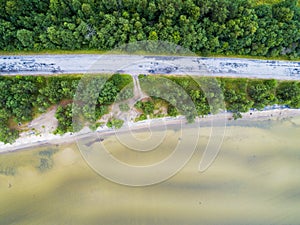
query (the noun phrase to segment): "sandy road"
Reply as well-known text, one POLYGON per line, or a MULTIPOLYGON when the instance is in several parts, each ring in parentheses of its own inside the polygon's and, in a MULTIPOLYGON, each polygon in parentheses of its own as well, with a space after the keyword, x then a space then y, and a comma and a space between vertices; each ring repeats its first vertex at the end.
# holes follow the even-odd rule
POLYGON ((300 62, 292 61, 260 60, 231 58, 212 58, 181 56, 154 56, 132 55, 104 55, 78 54, 76 55, 37 55, 15 56, 0 56, 0 75, 14 75, 18 74, 23 75, 56 74, 87 73, 85 72, 96 73, 113 73, 118 72, 132 74, 155 74, 194 75, 198 76, 205 75, 213 76, 236 77, 263 78, 271 78, 283 80, 300 80, 300 62))

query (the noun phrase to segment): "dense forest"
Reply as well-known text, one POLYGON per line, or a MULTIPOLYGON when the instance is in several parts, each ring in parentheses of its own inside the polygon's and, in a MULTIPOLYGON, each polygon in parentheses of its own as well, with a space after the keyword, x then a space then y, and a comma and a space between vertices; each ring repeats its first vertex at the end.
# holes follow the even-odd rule
MULTIPOLYGON (((133 81, 130 75, 115 74, 106 81, 102 75, 92 80, 87 89, 84 82, 79 82, 80 76, 56 76, 52 77, 34 76, 20 76, 0 77, 0 141, 6 143, 12 143, 18 138, 21 124, 30 121, 41 113, 46 112, 52 105, 57 105, 56 117, 58 121, 58 126, 55 133, 61 134, 80 130, 86 123, 74 131, 74 116, 79 115, 83 117, 84 121, 88 121, 92 130, 101 124, 97 122, 101 116, 109 112, 109 108, 114 102, 118 102, 121 111, 128 111, 130 107, 122 102, 133 97, 133 90, 122 92, 121 90, 133 81), (99 85, 103 85, 100 92, 91 94, 90 90, 95 90, 99 85), (74 94, 82 88, 88 91, 79 92, 81 96, 74 98, 74 94), (84 106, 73 103, 79 99, 85 102, 84 106)), ((150 86, 146 92, 151 98, 136 103, 134 107, 142 114, 135 120, 167 116, 185 115, 188 121, 193 121, 196 116, 203 116, 212 113, 217 113, 219 109, 227 110, 233 113, 235 119, 241 117, 241 113, 254 109, 262 109, 267 106, 276 104, 283 105, 293 108, 300 108, 300 81, 284 81, 236 78, 179 77, 173 76, 144 76, 140 75, 141 88, 145 89, 145 84, 150 86), (165 88, 172 87, 172 92, 167 91, 161 92, 162 88, 152 83, 163 77, 171 82, 160 82, 165 88), (162 107, 166 107, 166 113, 160 111, 162 107), (204 91, 205 85, 211 88, 204 91), (174 90, 174 83, 179 87, 174 90)), ((122 126, 123 121, 117 118, 111 118, 106 126, 118 128, 122 126)))
POLYGON ((126 43, 144 40, 159 40, 168 41, 182 46, 202 55, 216 54, 225 55, 245 55, 275 57, 280 56, 286 56, 292 59, 300 57, 300 8, 296 0, 284 0, 274 4, 258 4, 260 0, 126 0, 0 0, 1 4, 0 11, 0 50, 8 51, 29 50, 35 51, 46 50, 59 50, 92 49, 109 50, 126 43))

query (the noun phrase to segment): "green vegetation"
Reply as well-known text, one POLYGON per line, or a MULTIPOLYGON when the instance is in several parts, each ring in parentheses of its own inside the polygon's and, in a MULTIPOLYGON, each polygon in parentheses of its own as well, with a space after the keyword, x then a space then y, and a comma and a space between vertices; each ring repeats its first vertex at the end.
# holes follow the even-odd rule
POLYGON ((131 83, 127 86, 123 88, 125 89, 122 89, 122 90, 118 95, 116 100, 117 102, 121 102, 127 99, 129 99, 133 97, 134 96, 133 89, 133 83, 131 83))
POLYGON ((130 109, 129 105, 124 103, 121 103, 119 106, 120 111, 124 112, 128 112, 130 109))
POLYGON ((259 5, 260 4, 276 4, 280 2, 280 0, 255 0, 254 2, 259 5))
MULTIPOLYGON (((259 4, 257 5, 262 4, 279 4, 277 3, 281 2, 281 0, 254 0, 254 3, 259 4)), ((298 6, 300 4, 300 0, 298 0, 298 6)))
POLYGON ((120 119, 113 118, 111 119, 107 122, 107 127, 112 128, 118 129, 122 127, 124 123, 124 121, 120 119))
MULTIPOLYGON (((142 101, 138 101, 135 105, 134 107, 141 113, 135 120, 136 122, 138 121, 145 120, 149 117, 150 119, 155 118, 159 118, 169 116, 177 116, 167 111, 172 108, 172 107, 173 106, 163 99, 155 97, 153 97, 149 99, 143 99, 142 101)), ((173 109, 176 109, 174 106, 173 109)))
MULTIPOLYGON (((279 105, 284 105, 291 108, 300 108, 300 81, 277 81, 273 79, 259 79, 229 78, 220 78, 194 77, 193 79, 190 77, 185 77, 167 76, 168 79, 171 80, 180 86, 189 97, 193 102, 193 105, 190 104, 186 105, 187 101, 182 101, 184 95, 177 93, 182 97, 178 98, 171 98, 172 102, 163 96, 161 97, 166 101, 167 113, 170 116, 185 115, 191 122, 196 116, 201 116, 218 113, 220 109, 225 109, 233 113, 234 120, 242 117, 241 113, 247 112, 251 109, 255 109, 259 110, 263 109, 267 106, 278 104, 279 105), (189 113, 192 111, 182 109, 188 109, 192 106, 196 108, 197 114, 189 113), (221 106, 224 99, 225 106, 221 106)), ((135 107, 140 110, 142 114, 136 121, 146 119, 146 115, 152 115, 153 111, 153 100, 155 100, 158 92, 146 93, 153 98, 146 101, 137 103, 135 107)), ((159 77, 149 77, 140 76, 140 79, 144 79, 144 84, 146 79, 155 80, 155 79, 159 80, 159 77)))
POLYGON ((153 114, 154 110, 154 105, 153 101, 139 101, 135 104, 135 108, 136 108, 143 111, 146 115, 148 115, 153 114))
POLYGON ((39 152, 39 156, 44 157, 52 158, 51 157, 59 150, 55 149, 46 149, 48 150, 43 150, 39 152))
POLYGON ((58 126, 54 133, 55 134, 63 134, 67 132, 71 132, 73 131, 72 120, 72 105, 71 103, 64 106, 58 106, 55 116, 57 118, 58 122, 58 126))
MULTIPOLYGON (((244 55, 273 57, 286 56, 290 58, 299 58, 300 47, 299 43, 300 37, 300 10, 298 0, 234 0, 190 0, 186 1, 170 0, 141 0, 113 1, 109 0, 95 1, 75 0, 71 1, 63 0, 24 1, 18 0, 1 0, 0 19, 0 51, 32 51, 91 50, 109 50, 126 43, 145 40, 157 40, 168 41, 182 46, 194 52, 204 55, 216 54, 221 55, 244 55)), ((151 46, 147 46, 148 50, 152 51, 151 46)))
MULTIPOLYGON (((42 172, 46 171, 54 166, 53 161, 53 156, 57 153, 59 149, 47 146, 48 147, 40 147, 33 150, 27 151, 23 151, 9 152, 4 154, 0 154, 0 175, 11 176, 19 175, 23 173, 25 168, 29 168, 28 165, 32 169, 42 172)), ((7 187, 11 187, 10 183, 7 187)))
MULTIPOLYGON (((109 112, 109 106, 113 103, 118 101, 117 97, 123 88, 126 89, 129 84, 132 83, 132 77, 129 75, 125 75, 115 74, 108 79, 102 76, 96 76, 88 77, 84 78, 82 82, 80 82, 78 86, 77 91, 75 98, 75 104, 73 101, 72 114, 76 122, 72 124, 72 126, 67 125, 66 127, 75 132, 83 128, 82 127, 87 125, 92 127, 95 129, 94 125, 100 117, 109 112)), ((65 128, 59 133, 66 133, 65 128)), ((121 97, 125 99, 129 96, 125 95, 121 97)), ((73 119, 69 117, 70 120, 73 119)))
MULTIPOLYGON (((132 83, 132 78, 128 75, 116 74, 108 78, 106 75, 94 76, 90 79, 79 82, 80 76, 54 76, 50 77, 36 76, 0 76, 0 84, 1 90, 0 97, 0 141, 7 143, 13 143, 22 130, 19 123, 26 123, 55 105, 57 109, 55 115, 58 121, 58 126, 55 133, 62 134, 69 132, 75 132, 87 125, 93 130, 104 124, 97 122, 102 116, 108 113, 112 103, 117 102, 117 97, 125 87, 124 100, 132 96, 132 91, 127 91, 128 84, 132 83), (78 123, 74 128, 74 116, 84 123, 78 123)), ((150 97, 136 103, 135 108, 141 113, 136 121, 165 116, 171 116, 184 115, 190 123, 195 117, 218 113, 220 109, 233 112, 235 119, 240 118, 242 112, 246 112, 252 109, 261 109, 274 104, 283 105, 293 108, 300 108, 300 81, 278 81, 271 79, 220 78, 169 76, 139 76, 141 87, 150 97)), ((39 153, 43 158, 40 162, 41 169, 51 167, 49 152, 39 153)), ((111 118, 107 123, 107 127, 116 128, 122 127, 124 121, 117 118, 111 118)), ((129 106, 123 102, 119 102, 120 111, 130 111, 129 106)), ((2 168, 2 173, 9 173, 10 169, 2 168)))
MULTIPOLYGON (((52 76, 48 77, 38 76, 0 76, 0 86, 1 90, 0 97, 0 141, 6 143, 13 143, 19 135, 18 124, 30 121, 40 113, 46 112, 52 105, 58 105, 57 110, 55 115, 59 122, 58 126, 55 133, 62 134, 73 131, 72 122, 72 108, 74 95, 78 87, 81 76, 77 75, 69 76, 52 76)), ((103 75, 93 83, 104 86, 100 93, 88 93, 87 98, 90 102, 94 99, 90 96, 92 94, 96 95, 97 101, 95 112, 89 111, 89 108, 84 111, 85 118, 93 118, 93 123, 95 121, 108 112, 108 106, 113 103, 117 95, 123 87, 130 83, 132 79, 129 75, 123 75, 115 74, 109 78, 107 82, 105 76, 103 75)), ((90 103, 95 105, 95 102, 90 103)))
POLYGON ((93 131, 96 131, 98 127, 102 126, 106 123, 102 122, 98 122, 90 124, 89 128, 93 131))
POLYGON ((1 125, 0 132, 0 141, 7 143, 13 143, 20 133, 17 129, 19 123, 31 121, 37 113, 45 112, 49 107, 66 99, 72 99, 74 94, 80 77, 76 76, 47 77, 29 76, 2 77, 0 79, 0 86, 1 90, 0 97, 0 106, 1 110, 0 121, 1 125))
POLYGON ((47 158, 41 158, 40 161, 40 165, 36 168, 38 168, 40 172, 44 172, 52 168, 53 166, 53 161, 51 159, 47 158))
MULTIPOLYGON (((97 129, 93 124, 97 123, 97 120, 101 118, 105 114, 109 113, 109 106, 116 101, 116 99, 121 90, 131 82, 132 80, 131 76, 125 75, 116 74, 107 79, 102 76, 93 76, 91 81, 86 85, 84 80, 78 84, 77 91, 77 95, 74 99, 81 101, 79 104, 70 103, 64 106, 59 106, 56 113, 56 117, 59 122, 59 124, 55 132, 61 134, 68 132, 74 132, 80 130, 84 124, 74 129, 73 125, 77 126, 78 124, 73 124, 72 120, 74 115, 79 115, 79 120, 83 120, 84 122, 88 122, 90 127, 97 129)), ((74 95, 69 99, 73 100, 74 95)))
POLYGON ((135 122, 146 120, 147 120, 147 116, 145 114, 141 114, 141 115, 135 118, 135 122))
POLYGON ((265 106, 269 105, 273 105, 278 102, 277 101, 276 96, 275 89, 277 85, 277 81, 275 80, 249 80, 248 82, 247 91, 248 95, 253 101, 253 108, 259 109, 263 109, 265 106))
POLYGON ((57 153, 59 149, 55 148, 43 147, 39 148, 32 151, 23 151, 13 152, 2 154, 0 156, 0 175, 12 176, 17 175, 20 170, 18 169, 23 169, 29 165, 33 168, 37 169, 38 171, 43 172, 53 167, 53 155, 57 153))
POLYGON ((7 167, 5 168, 0 168, 0 174, 2 174, 8 176, 14 176, 16 173, 16 169, 13 167, 7 167))
POLYGON ((52 156, 58 151, 55 149, 48 149, 39 152, 40 162, 37 168, 40 172, 44 172, 52 168, 54 163, 52 156))
POLYGON ((283 104, 288 105, 293 108, 300 108, 300 83, 298 82, 282 82, 278 87, 276 95, 280 104, 283 104))
POLYGON ((242 79, 236 80, 237 79, 233 79, 231 80, 221 80, 221 84, 224 94, 224 99, 226 103, 226 106, 227 110, 234 112, 234 113, 245 112, 249 111, 251 107, 252 107, 254 102, 247 96, 247 81, 246 79, 242 79))
MULTIPOLYGON (((175 107, 180 115, 185 115, 188 121, 192 122, 197 115, 194 105, 189 95, 189 89, 193 88, 193 83, 187 78, 181 77, 175 78, 177 77, 168 77, 169 79, 163 76, 144 76, 140 75, 139 78, 141 82, 140 84, 142 89, 150 96, 164 100, 175 107), (183 81, 182 86, 178 85, 175 81, 169 80, 173 78, 176 80, 178 79, 181 81, 183 81)), ((143 110, 145 110, 144 114, 152 114, 154 109, 154 104, 148 101, 147 103, 138 103, 137 107, 143 110)))

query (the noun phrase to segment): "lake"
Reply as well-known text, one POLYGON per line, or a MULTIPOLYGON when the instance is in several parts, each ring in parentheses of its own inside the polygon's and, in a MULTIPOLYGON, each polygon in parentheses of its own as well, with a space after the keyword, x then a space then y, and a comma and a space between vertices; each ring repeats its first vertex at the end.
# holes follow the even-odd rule
MULTIPOLYGON (((54 145, 14 152, 0 155, 0 225, 17 224, 28 225, 41 224, 45 225, 62 224, 67 225, 98 224, 105 224, 140 225, 145 224, 178 225, 189 224, 201 225, 218 224, 222 225, 249 224, 299 224, 300 216, 299 210, 300 206, 300 118, 295 118, 277 121, 255 122, 248 121, 240 123, 229 121, 220 152, 215 160, 205 172, 198 172, 199 163, 209 139, 210 127, 203 127, 197 144, 197 148, 191 159, 178 173, 166 180, 153 185, 138 187, 132 187, 115 183, 101 176, 93 170, 83 158, 76 144, 54 145)), ((133 144, 130 139, 126 146, 122 141, 127 137, 106 136, 102 142, 114 157, 127 164, 141 166, 152 164, 171 155, 178 142, 186 140, 193 145, 187 137, 192 137, 197 132, 197 128, 188 128, 184 130, 168 129, 163 136, 159 133, 156 138, 163 137, 161 142, 151 151, 140 152, 128 149, 128 145, 133 144), (183 131, 187 138, 181 140, 183 131)), ((149 132, 135 132, 135 137, 142 141, 147 139, 149 132)), ((89 148, 95 150, 98 143, 89 142, 89 148)), ((158 131, 153 131, 154 137, 158 131)))

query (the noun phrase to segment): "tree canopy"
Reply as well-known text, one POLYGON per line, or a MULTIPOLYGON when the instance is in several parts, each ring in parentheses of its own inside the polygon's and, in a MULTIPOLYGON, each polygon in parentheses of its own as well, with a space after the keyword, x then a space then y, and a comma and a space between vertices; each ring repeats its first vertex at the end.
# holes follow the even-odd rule
POLYGON ((119 45, 142 40, 157 40, 168 41, 180 45, 200 54, 209 54, 267 56, 273 57, 286 55, 292 58, 299 57, 300 49, 300 8, 297 4, 297 0, 283 0, 273 4, 259 4, 251 0, 183 0, 123 0, 119 1, 113 0, 92 1, 80 0, 1 0, 0 19, 0 50, 10 51, 17 50, 39 50, 64 49, 68 50, 81 49, 90 49, 109 50, 119 45))
MULTIPOLYGON (((12 143, 19 136, 19 129, 18 124, 28 122, 41 113, 46 112, 52 105, 57 105, 56 116, 58 122, 58 126, 55 133, 62 134, 73 131, 73 125, 72 121, 73 113, 73 99, 76 91, 79 87, 79 80, 82 76, 72 75, 66 76, 51 76, 47 77, 43 76, 0 76, 0 83, 0 141, 6 143, 12 143)), ((121 90, 132 81, 131 76, 116 74, 111 76, 108 80, 104 79, 105 74, 99 77, 103 79, 94 79, 96 85, 105 84, 100 93, 85 92, 87 101, 91 101, 91 106, 97 107, 94 112, 88 109, 82 109, 85 119, 94 122, 104 114, 108 112, 108 106, 112 104, 121 90), (92 103, 93 99, 92 94, 97 98, 92 103)))

